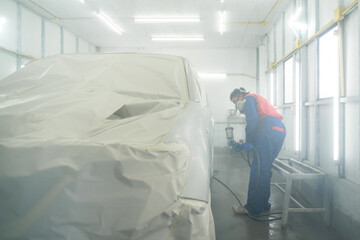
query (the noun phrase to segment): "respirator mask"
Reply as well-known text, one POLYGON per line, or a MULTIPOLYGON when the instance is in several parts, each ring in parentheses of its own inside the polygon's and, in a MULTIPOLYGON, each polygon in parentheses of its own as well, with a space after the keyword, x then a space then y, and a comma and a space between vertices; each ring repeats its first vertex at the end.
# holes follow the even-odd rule
POLYGON ((241 112, 239 113, 243 113, 244 105, 246 101, 245 99, 241 101, 240 99, 236 104, 236 108, 241 112))

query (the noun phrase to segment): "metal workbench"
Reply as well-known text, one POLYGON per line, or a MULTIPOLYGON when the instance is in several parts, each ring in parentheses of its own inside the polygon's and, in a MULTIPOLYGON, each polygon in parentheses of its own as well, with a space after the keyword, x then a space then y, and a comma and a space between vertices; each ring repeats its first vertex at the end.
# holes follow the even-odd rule
POLYGON ((280 186, 281 185, 277 183, 273 184, 284 193, 284 198, 282 210, 282 227, 285 228, 287 224, 288 216, 289 212, 323 213, 325 222, 327 225, 329 224, 328 201, 327 191, 326 174, 315 168, 305 164, 297 160, 290 158, 276 158, 273 163, 273 169, 277 171, 281 175, 285 178, 285 189, 280 186), (322 182, 323 186, 323 207, 319 208, 308 208, 304 207, 301 203, 291 196, 292 188, 292 184, 294 180, 318 180, 322 182), (289 208, 290 199, 299 207, 296 208, 289 208))

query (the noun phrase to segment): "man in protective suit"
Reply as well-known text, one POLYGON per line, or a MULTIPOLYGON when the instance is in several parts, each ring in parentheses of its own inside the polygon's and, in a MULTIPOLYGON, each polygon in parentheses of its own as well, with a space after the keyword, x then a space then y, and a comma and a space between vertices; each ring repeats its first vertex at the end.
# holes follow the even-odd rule
POLYGON ((271 204, 269 203, 270 193, 270 182, 272 174, 271 171, 273 161, 278 155, 282 147, 286 134, 286 128, 282 122, 283 116, 279 114, 273 106, 263 97, 257 94, 251 94, 241 87, 240 89, 234 89, 230 95, 230 99, 236 106, 239 111, 245 114, 247 124, 245 129, 246 135, 246 142, 242 144, 234 141, 229 143, 235 151, 239 151, 244 150, 248 153, 254 150, 254 158, 251 165, 250 177, 248 191, 247 204, 243 207, 234 204, 233 209, 237 214, 247 214, 258 215, 262 211, 266 211, 270 210, 271 204))

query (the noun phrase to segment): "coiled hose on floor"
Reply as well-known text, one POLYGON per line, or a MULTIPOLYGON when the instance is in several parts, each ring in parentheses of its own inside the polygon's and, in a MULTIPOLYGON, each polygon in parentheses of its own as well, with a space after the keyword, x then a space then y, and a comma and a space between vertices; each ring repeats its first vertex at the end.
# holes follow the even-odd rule
MULTIPOLYGON (((253 215, 249 213, 246 215, 253 219, 257 221, 269 221, 280 220, 281 218, 282 217, 273 216, 275 215, 282 214, 282 212, 268 212, 270 213, 266 213, 257 215, 253 215)), ((257 164, 258 162, 258 168, 256 184, 254 194, 255 194, 257 189, 259 180, 260 172, 260 160, 258 152, 254 146, 252 150, 253 155, 256 154, 257 164)), ((212 177, 217 181, 232 193, 232 194, 237 200, 240 206, 243 207, 243 206, 240 200, 234 192, 224 183, 220 180, 214 176, 212 177)), ((240 152, 244 159, 246 159, 250 168, 251 168, 252 161, 250 164, 250 158, 248 153, 246 157, 242 151, 240 152)))

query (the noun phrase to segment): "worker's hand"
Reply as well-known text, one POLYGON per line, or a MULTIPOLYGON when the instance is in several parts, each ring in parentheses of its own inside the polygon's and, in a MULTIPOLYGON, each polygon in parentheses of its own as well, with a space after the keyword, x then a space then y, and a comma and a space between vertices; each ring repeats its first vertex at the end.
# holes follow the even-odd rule
POLYGON ((243 144, 241 144, 235 141, 233 141, 231 145, 232 149, 235 151, 239 152, 243 150, 244 149, 243 144))
POLYGON ((237 142, 232 139, 230 140, 228 140, 228 146, 232 147, 234 143, 235 143, 237 142))
POLYGON ((247 142, 243 144, 243 148, 245 149, 246 153, 250 153, 252 151, 253 147, 254 146, 250 143, 247 143, 247 142))

